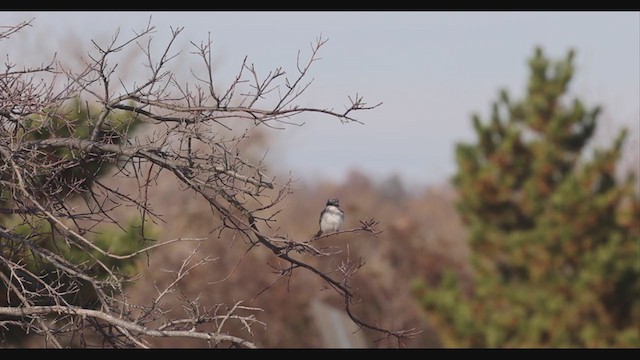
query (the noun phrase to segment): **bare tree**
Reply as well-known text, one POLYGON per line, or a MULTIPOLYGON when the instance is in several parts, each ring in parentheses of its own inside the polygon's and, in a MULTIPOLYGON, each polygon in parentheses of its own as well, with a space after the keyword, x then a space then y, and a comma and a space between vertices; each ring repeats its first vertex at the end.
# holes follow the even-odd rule
MULTIPOLYGON (((0 327, 18 327, 46 338, 47 346, 65 347, 70 337, 85 345, 84 335, 89 329, 108 347, 148 347, 148 337, 182 337, 202 339, 212 346, 256 347, 244 334, 228 334, 226 325, 237 321, 250 335, 252 325, 263 324, 256 316, 260 309, 243 306, 242 302, 206 309, 195 299, 184 298, 187 317, 171 318, 162 302, 193 269, 217 258, 197 255, 201 238, 162 239, 122 255, 97 245, 91 235, 104 224, 122 227, 115 213, 124 206, 135 206, 144 225, 149 221, 162 221, 147 200, 161 172, 169 173, 183 185, 182 191, 190 191, 208 202, 212 215, 221 219, 220 233, 243 239, 249 252, 261 247, 280 260, 275 281, 288 277, 299 269, 315 274, 344 299, 345 312, 361 327, 399 340, 415 333, 411 330, 394 331, 358 317, 351 308, 354 295, 348 283, 363 263, 351 258, 332 271, 321 270, 304 260, 310 257, 334 256, 328 249, 316 246, 322 239, 292 239, 285 235, 269 235, 282 200, 292 192, 290 179, 280 183, 270 177, 262 161, 250 161, 240 149, 252 129, 262 127, 280 129, 302 113, 319 113, 343 122, 358 122, 353 114, 370 108, 357 93, 343 111, 298 106, 300 96, 309 88, 308 73, 326 40, 317 38, 306 61, 299 51, 296 73, 291 77, 280 67, 262 76, 245 58, 234 80, 225 87, 215 82, 211 40, 191 45, 202 67, 191 71, 191 82, 182 82, 166 65, 181 54, 172 48, 183 28, 171 29, 170 39, 157 58, 152 50, 154 27, 150 24, 123 41, 118 30, 108 44, 93 43, 82 70, 75 71, 54 60, 41 66, 20 68, 9 61, 0 75, 0 214, 11 215, 13 222, 0 222, 0 313, 0 327), (194 243, 193 250, 173 273, 173 281, 157 290, 152 302, 143 306, 129 303, 126 285, 136 279, 110 265, 107 260, 123 260, 152 255, 155 248, 189 241, 194 243), (89 173, 81 177, 62 176, 64 171, 88 166, 116 166, 118 174, 138 181, 138 194, 123 193, 107 181, 89 173), (133 83, 117 76, 115 54, 132 50, 142 55, 146 79, 133 83), (89 113, 86 123, 77 122, 64 104, 75 97, 100 108, 89 113), (144 137, 117 126, 112 116, 117 113, 141 120, 146 130, 144 137), (89 258, 81 262, 73 261, 56 249, 63 246, 86 253, 89 258), (89 287, 97 300, 90 305, 77 302, 80 291, 89 287), (86 136, 60 136, 53 127, 66 127, 69 134, 77 134, 81 126, 86 136), (48 266, 28 266, 29 261, 48 266), (44 133, 57 136, 37 136, 44 133)), ((375 220, 361 221, 362 227, 341 231, 377 235, 375 220)), ((27 22, 0 28, 0 42, 31 24, 27 22)))

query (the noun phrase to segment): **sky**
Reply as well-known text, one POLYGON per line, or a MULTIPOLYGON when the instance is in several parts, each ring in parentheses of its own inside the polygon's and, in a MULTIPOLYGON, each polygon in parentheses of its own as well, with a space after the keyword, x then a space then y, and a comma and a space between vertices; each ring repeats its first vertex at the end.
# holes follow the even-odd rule
MULTIPOLYGON (((576 73, 568 93, 583 100, 590 106, 601 105, 604 111, 600 131, 604 140, 623 125, 633 129, 629 148, 638 148, 638 125, 640 121, 640 12, 270 12, 141 12, 0 12, 0 26, 34 18, 33 27, 19 36, 20 49, 0 47, 0 55, 4 58, 7 52, 33 60, 62 49, 61 44, 78 43, 78 49, 88 49, 91 39, 108 39, 119 26, 124 36, 150 19, 157 28, 156 40, 167 42, 171 27, 185 27, 178 43, 188 54, 190 40, 198 43, 211 34, 218 78, 229 82, 246 55, 263 75, 280 65, 292 75, 298 50, 304 56, 309 54, 310 44, 320 35, 328 41, 311 71, 314 81, 300 105, 343 109, 349 95, 361 94, 369 105, 384 102, 379 108, 357 114, 362 123, 341 124, 337 119, 309 114, 298 119, 304 126, 291 126, 273 133, 267 160, 277 171, 290 172, 293 177, 313 182, 320 180, 342 181, 354 168, 381 181, 397 173, 408 184, 438 184, 447 181, 456 171, 454 149, 456 143, 475 140, 469 116, 475 112, 486 118, 500 88, 508 89, 512 99, 523 95, 528 74, 527 60, 539 45, 551 59, 562 58, 571 47, 576 50, 576 73)), ((74 52, 60 56, 78 56, 74 52)))

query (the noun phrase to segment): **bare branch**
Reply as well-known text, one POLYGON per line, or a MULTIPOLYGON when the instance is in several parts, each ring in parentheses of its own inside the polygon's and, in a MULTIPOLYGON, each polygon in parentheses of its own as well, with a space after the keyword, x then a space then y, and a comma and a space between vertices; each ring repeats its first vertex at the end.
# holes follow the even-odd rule
MULTIPOLYGON (((253 315, 262 309, 244 306, 234 299, 232 305, 202 306, 201 295, 190 296, 182 289, 193 273, 222 257, 218 254, 202 254, 202 244, 210 239, 160 234, 171 239, 150 239, 147 229, 154 223, 169 226, 171 219, 153 206, 152 195, 161 181, 172 180, 179 184, 173 191, 187 191, 211 208, 219 240, 242 239, 247 253, 266 248, 269 259, 277 261, 275 283, 303 268, 343 298, 346 312, 359 327, 400 339, 413 334, 410 330, 393 331, 356 316, 350 307, 355 295, 349 281, 365 262, 345 262, 331 272, 308 260, 312 258, 326 259, 342 255, 343 247, 320 246, 327 237, 354 234, 374 238, 379 233, 375 219, 361 221, 361 226, 305 241, 296 241, 285 232, 274 235, 267 232, 278 225, 279 204, 293 191, 290 178, 279 184, 264 165, 264 156, 256 159, 245 150, 257 128, 284 129, 290 125, 303 126, 298 118, 305 114, 317 114, 346 123, 358 122, 354 114, 382 105, 368 106, 361 95, 350 97, 344 111, 306 106, 300 101, 313 82, 310 71, 326 41, 320 36, 311 46, 309 58, 299 51, 292 76, 280 66, 262 75, 245 57, 235 77, 226 86, 217 80, 211 35, 202 43, 190 42, 200 66, 190 69, 192 78, 182 82, 169 66, 182 52, 173 50, 183 28, 171 28, 169 39, 157 53, 153 36, 156 30, 150 22, 127 37, 119 28, 105 44, 92 41, 92 51, 82 58, 84 65, 78 72, 53 60, 35 68, 19 68, 8 60, 0 77, 0 218, 0 287, 7 295, 0 298, 0 326, 43 335, 54 347, 87 346, 90 338, 104 347, 151 347, 151 338, 174 337, 200 339, 215 347, 223 343, 252 348, 256 345, 241 335, 254 336, 253 325, 267 325, 253 315), (153 282, 152 298, 132 305, 127 286, 145 275, 127 271, 122 264, 142 264, 145 258, 148 272, 165 271, 164 281, 153 282), (121 75, 116 53, 141 57, 141 80, 121 75), (150 260, 164 248, 173 247, 189 250, 170 255, 180 258, 154 269, 150 260), (135 209, 139 223, 134 227, 123 220, 122 209, 135 209), (116 246, 120 240, 110 233, 111 229, 127 236, 125 251, 116 246), (119 187, 117 179, 129 180, 136 187, 131 192, 119 187), (183 304, 181 314, 166 303, 175 298, 183 304), (141 239, 134 245, 131 236, 141 239)), ((0 41, 31 25, 27 22, 10 27, 0 27, 0 41)), ((206 283, 212 287, 230 279, 241 263, 224 279, 206 283)))
POLYGON ((70 315, 84 319, 89 317, 105 321, 107 323, 142 335, 156 337, 181 337, 201 339, 218 343, 224 341, 226 341, 250 348, 256 348, 255 344, 246 340, 234 336, 208 332, 166 330, 156 330, 147 328, 118 318, 100 311, 78 308, 70 306, 32 306, 27 308, 5 307, 0 307, 0 314, 8 316, 25 317, 30 317, 36 315, 59 314, 70 315))

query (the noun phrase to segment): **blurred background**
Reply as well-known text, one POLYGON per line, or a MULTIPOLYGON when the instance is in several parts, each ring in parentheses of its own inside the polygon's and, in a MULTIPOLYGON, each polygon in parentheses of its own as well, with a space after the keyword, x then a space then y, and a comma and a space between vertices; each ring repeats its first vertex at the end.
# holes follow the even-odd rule
MULTIPOLYGON (((306 239, 317 230, 317 220, 327 198, 338 197, 347 217, 345 228, 357 227, 359 219, 376 218, 385 232, 375 239, 344 235, 334 241, 336 246, 349 242, 350 251, 368 262, 353 280, 360 302, 356 311, 390 328, 416 328, 423 332, 400 346, 412 347, 639 347, 640 339, 638 203, 640 160, 640 14, 634 12, 102 12, 1 12, 0 24, 9 25, 34 18, 33 27, 13 36, 11 42, 0 43, 0 54, 35 66, 55 53, 61 62, 77 68, 94 40, 107 42, 118 28, 124 36, 150 22, 157 26, 157 51, 169 40, 171 27, 186 27, 177 46, 186 56, 192 43, 213 39, 216 73, 219 83, 231 82, 246 55, 262 75, 280 66, 295 73, 298 50, 305 60, 318 36, 329 40, 310 72, 315 81, 300 101, 302 106, 342 109, 356 93, 370 105, 383 104, 356 117, 363 123, 341 124, 337 119, 305 114, 283 129, 262 132, 246 150, 266 159, 271 175, 296 178, 295 192, 286 199, 277 225, 292 237, 306 239), (537 124, 535 117, 545 105, 562 115, 562 130, 537 124), (540 140, 520 146, 508 129, 531 127, 540 140), (582 155, 555 179, 544 166, 559 167, 565 152, 582 155), (499 102, 507 112, 492 113, 493 102, 499 102), (603 110, 592 118, 590 111, 599 105, 603 110), (472 116, 477 113, 481 126, 474 126, 472 116), (569 110, 556 110, 555 101, 569 110), (508 215, 521 212, 524 220, 508 215), (521 172, 522 164, 535 164, 521 172), (557 132, 575 137, 569 141, 557 132)), ((186 293, 197 294, 204 283, 228 277, 203 297, 211 304, 247 299, 245 305, 264 308, 258 319, 269 325, 253 334, 256 344, 266 347, 327 347, 312 305, 318 299, 339 309, 340 300, 322 289, 320 280, 299 272, 290 283, 278 283, 257 298, 253 297, 274 280, 267 255, 256 250, 245 257, 243 245, 218 239, 207 243, 207 251, 225 255, 204 273, 193 273, 183 287, 186 293)), ((194 200, 169 181, 158 186, 151 203, 170 221, 158 228, 163 237, 207 236, 214 227, 207 205, 194 200)), ((119 76, 135 81, 141 61, 122 59, 119 76)), ((177 76, 188 79, 191 62, 185 55, 171 65, 177 76)), ((157 265, 180 261, 181 252, 163 252, 153 258, 157 265)), ((155 346, 169 347, 200 346, 187 340, 162 339, 155 346)), ((151 281, 141 281, 130 290, 141 300, 150 292, 151 281)), ((371 335, 366 346, 383 347, 399 345, 371 335)), ((141 270, 144 279, 163 282, 162 273, 141 270)))
MULTIPOLYGON (((351 170, 358 170, 379 181, 397 173, 409 185, 441 184, 455 172, 454 142, 473 139, 469 116, 475 112, 486 114, 499 89, 505 88, 520 97, 525 91, 528 72, 526 62, 538 44, 552 57, 563 56, 569 48, 577 49, 576 76, 568 91, 589 103, 603 105, 603 125, 598 130, 606 140, 621 126, 638 126, 640 88, 638 14, 631 12, 173 12, 7 12, 0 14, 4 24, 35 18, 34 27, 15 36, 9 52, 27 63, 37 63, 55 53, 66 63, 77 64, 91 47, 90 39, 104 42, 111 39, 118 27, 124 37, 150 21, 157 26, 156 50, 168 41, 171 27, 186 27, 177 44, 185 54, 192 50, 189 43, 205 41, 209 33, 213 42, 217 76, 223 84, 232 80, 245 56, 264 74, 280 66, 290 73, 294 73, 297 51, 303 56, 310 54, 310 44, 320 36, 329 40, 320 53, 322 59, 311 68, 314 82, 302 101, 304 105, 333 107, 338 110, 348 103, 347 96, 360 93, 371 106, 383 101, 383 106, 360 116, 365 125, 340 123, 321 116, 308 116, 301 120, 307 124, 271 134, 269 161, 275 169, 309 181, 344 181, 351 170)), ((172 69, 185 78, 189 78, 189 56, 182 56, 172 69)), ((137 63, 121 65, 123 74, 135 76, 137 63)), ((636 135, 627 146, 638 147, 636 135)))

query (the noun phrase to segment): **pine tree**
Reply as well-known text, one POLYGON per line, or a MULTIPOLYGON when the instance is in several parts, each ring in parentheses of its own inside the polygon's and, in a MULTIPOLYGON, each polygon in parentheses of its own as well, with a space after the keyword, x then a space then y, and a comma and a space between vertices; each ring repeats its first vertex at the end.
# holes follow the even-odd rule
MULTIPOLYGON (((43 149, 38 160, 42 163, 51 164, 51 173, 42 176, 40 187, 42 192, 58 193, 58 197, 62 198, 80 193, 92 186, 94 180, 105 174, 116 162, 104 157, 92 155, 86 152, 57 147, 59 148, 43 149)), ((65 138, 90 139, 93 123, 101 115, 78 97, 68 102, 64 106, 52 109, 43 114, 31 115, 17 127, 13 129, 15 141, 20 141, 24 142, 59 137, 65 138)), ((112 144, 122 144, 127 141, 127 135, 136 129, 142 122, 135 114, 126 111, 114 110, 106 118, 102 124, 100 132, 95 140, 112 144)), ((0 206, 3 201, 7 202, 11 197, 7 192, 0 190, 0 206)), ((0 171, 0 180, 4 174, 0 171)))
POLYGON ((566 103, 565 96, 574 72, 573 50, 563 60, 551 62, 539 47, 529 62, 530 76, 524 100, 512 102, 505 90, 493 105, 490 121, 486 125, 476 114, 472 120, 478 139, 476 144, 457 144, 456 152, 459 171, 452 180, 460 195, 458 209, 469 229, 475 287, 471 295, 464 296, 454 272, 447 272, 438 288, 417 287, 416 291, 440 333, 445 345, 483 347, 640 347, 640 268, 640 198, 634 189, 634 176, 630 173, 624 181, 616 180, 615 169, 627 132, 624 128, 608 150, 594 150, 591 158, 583 155, 596 127, 601 108, 589 108, 578 99, 566 103))
MULTIPOLYGON (((136 262, 139 256, 118 260, 107 257, 94 250, 90 251, 73 247, 52 227, 52 223, 28 212, 15 214, 3 210, 0 214, 0 226, 26 238, 86 269, 87 273, 99 279, 106 278, 106 271, 97 265, 97 259, 112 271, 130 276, 137 274, 136 262)), ((95 181, 103 177, 117 163, 104 158, 92 156, 82 152, 63 148, 41 150, 38 161, 51 164, 51 173, 41 177, 38 187, 43 193, 56 194, 61 204, 74 197, 84 196, 84 191, 93 185, 95 181)), ((48 114, 31 116, 20 128, 14 129, 15 138, 24 141, 62 137, 90 139, 91 119, 97 118, 97 114, 92 114, 90 107, 77 98, 62 107, 52 110, 48 114)), ((11 242, 0 238, 0 258, 10 259, 23 265, 25 270, 39 276, 39 280, 21 284, 27 292, 35 293, 41 283, 56 283, 60 286, 79 287, 79 292, 70 292, 65 301, 76 306, 91 308, 97 304, 95 291, 81 280, 61 277, 50 262, 35 255, 29 248, 11 246, 11 242), (70 283, 63 285, 58 283, 66 279, 70 283)), ((94 245, 113 254, 120 255, 130 254, 150 244, 146 241, 153 235, 150 226, 142 227, 139 219, 131 219, 126 229, 106 226, 97 226, 92 234, 86 234, 94 245)), ((128 112, 114 111, 103 123, 102 131, 97 140, 114 144, 123 143, 131 132, 142 123, 138 117, 128 112)), ((0 338, 5 337, 11 342, 20 342, 26 334, 19 328, 9 324, 0 329, 0 338)), ((13 197, 9 190, 0 186, 0 209, 15 209, 13 197)), ((0 281, 0 306, 11 304, 21 304, 21 299, 9 296, 5 284, 0 281)), ((40 295, 31 301, 32 305, 52 305, 52 299, 40 295)), ((6 169, 0 160, 0 181, 11 178, 1 170, 6 169)), ((7 278, 11 278, 11 272, 2 268, 2 274, 7 278)))

